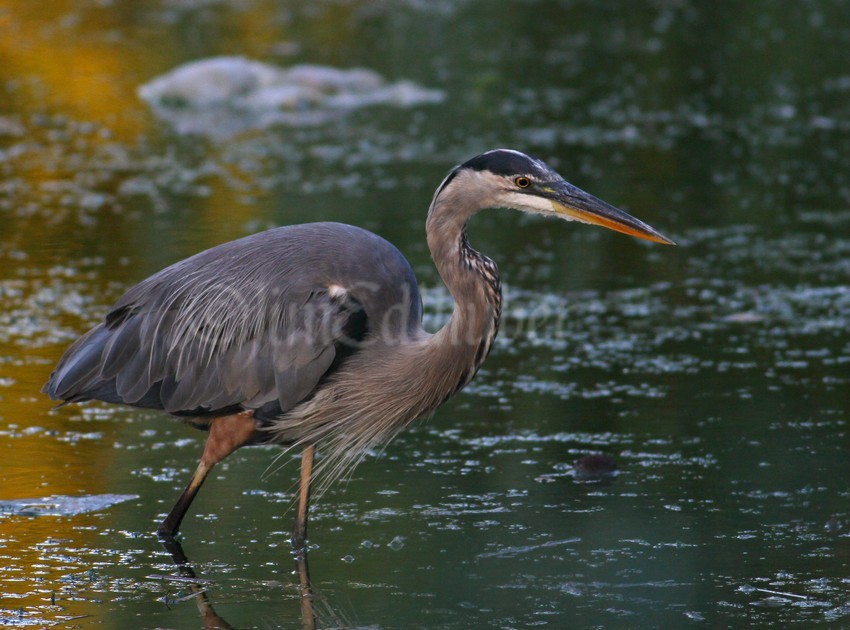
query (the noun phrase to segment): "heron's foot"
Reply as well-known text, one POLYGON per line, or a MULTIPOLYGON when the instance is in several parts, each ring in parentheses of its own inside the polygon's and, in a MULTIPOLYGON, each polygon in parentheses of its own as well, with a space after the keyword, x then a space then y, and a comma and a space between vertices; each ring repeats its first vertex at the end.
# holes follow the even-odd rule
POLYGON ((158 533, 160 543, 172 557, 174 564, 178 566, 188 565, 189 561, 182 548, 180 541, 172 535, 158 533))
POLYGON ((296 555, 297 556, 305 553, 307 548, 306 524, 306 520, 298 519, 297 518, 291 536, 291 542, 292 548, 296 555))

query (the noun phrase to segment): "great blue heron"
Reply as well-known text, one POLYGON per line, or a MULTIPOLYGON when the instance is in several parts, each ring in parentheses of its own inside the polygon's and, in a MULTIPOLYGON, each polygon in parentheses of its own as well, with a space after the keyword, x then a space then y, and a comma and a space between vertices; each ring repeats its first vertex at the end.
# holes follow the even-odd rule
POLYGON ((96 400, 162 410, 210 432, 193 478, 157 531, 173 536, 211 467, 241 446, 272 442, 303 449, 299 504, 293 536, 294 544, 304 544, 315 445, 320 445, 325 459, 315 468, 329 480, 353 468, 367 450, 385 441, 416 418, 424 417, 470 382, 489 352, 499 326, 502 300, 499 272, 494 262, 469 246, 466 223, 478 210, 501 207, 594 224, 659 243, 673 242, 648 225, 573 186, 543 162, 516 151, 501 149, 483 153, 454 168, 436 190, 426 218, 427 241, 435 266, 455 301, 452 316, 444 327, 433 335, 422 328, 422 304, 412 266, 392 244, 367 230, 339 223, 315 223, 281 227, 213 247, 163 270, 129 289, 100 323, 74 343, 62 357, 44 389, 52 398, 70 402, 96 400))

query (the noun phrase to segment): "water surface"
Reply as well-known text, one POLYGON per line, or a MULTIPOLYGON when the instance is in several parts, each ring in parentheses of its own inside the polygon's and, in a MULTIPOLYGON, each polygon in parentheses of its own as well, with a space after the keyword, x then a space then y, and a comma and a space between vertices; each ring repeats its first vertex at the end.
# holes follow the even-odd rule
MULTIPOLYGON (((434 189, 451 166, 485 149, 508 145, 541 156, 574 183, 644 219, 679 242, 677 249, 657 246, 598 229, 493 211, 474 218, 470 239, 502 267, 507 303, 501 335, 484 369, 464 392, 361 464, 349 482, 332 488, 315 508, 309 557, 320 625, 356 627, 679 627, 850 623, 848 401, 850 374, 850 134, 847 2, 753 3, 530 1, 503 6, 472 0, 429 2, 95 2, 66 0, 49 4, 0 2, 0 455, 0 621, 20 626, 199 627, 203 600, 152 533, 194 468, 203 435, 159 414, 92 404, 57 409, 38 391, 66 346, 100 318, 125 289, 162 267, 212 245, 275 225, 334 219, 370 228, 398 245, 418 271, 431 330, 443 323, 451 307, 424 246, 424 215, 434 189), (228 137, 181 133, 138 98, 139 87, 189 61, 234 54, 284 68, 298 64, 370 69, 392 85, 405 80, 442 93, 442 101, 405 107, 365 106, 312 125, 272 124, 228 137), (618 475, 592 481, 575 475, 574 461, 598 451, 615 457, 618 475)), ((288 542, 297 460, 279 468, 274 447, 234 453, 208 480, 183 528, 183 548, 216 613, 234 627, 299 627, 300 605, 288 542)))

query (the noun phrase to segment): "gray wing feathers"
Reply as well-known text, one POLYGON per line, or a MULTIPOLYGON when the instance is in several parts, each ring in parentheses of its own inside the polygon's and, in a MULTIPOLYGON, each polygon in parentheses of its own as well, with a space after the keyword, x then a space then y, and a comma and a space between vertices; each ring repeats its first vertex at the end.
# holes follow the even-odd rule
POLYGON ((78 383, 87 382, 97 379, 100 369, 102 350, 104 342, 109 338, 108 332, 104 330, 103 326, 99 325, 81 337, 68 349, 43 390, 54 399, 73 400, 76 395, 75 389, 78 383))
POLYGON ((323 291, 316 291, 296 312, 317 309, 325 318, 315 321, 301 317, 268 317, 277 314, 278 308, 233 295, 228 298, 219 296, 193 301, 192 309, 182 309, 182 302, 174 302, 166 312, 157 311, 131 316, 113 336, 114 342, 105 349, 101 378, 115 377, 116 392, 124 401, 132 404, 142 398, 155 383, 161 382, 160 395, 163 410, 175 412, 200 408, 211 410, 237 405, 253 409, 277 398, 283 409, 288 409, 311 392, 334 360, 336 339, 317 325, 327 320, 344 319, 348 315, 323 291), (232 302, 229 317, 220 312, 220 303, 227 298, 232 302), (158 326, 143 325, 146 318, 159 319, 158 326), (154 331, 146 340, 140 333, 144 327, 154 331), (210 317, 194 315, 209 308, 210 317), (262 325, 255 324, 251 317, 265 321, 262 325))
MULTIPOLYGON (((105 321, 77 341, 64 355, 44 390, 56 399, 79 400, 91 397, 149 407, 158 390, 159 406, 169 412, 224 409, 236 405, 254 409, 277 399, 283 411, 309 396, 332 365, 353 312, 361 304, 348 295, 329 295, 328 284, 352 281, 352 275, 359 274, 376 286, 395 286, 400 290, 416 290, 412 270, 396 249, 372 233, 339 224, 309 224, 273 230, 213 248, 172 266, 133 287, 115 305, 105 321)), ((422 315, 416 291, 413 316, 422 315)))

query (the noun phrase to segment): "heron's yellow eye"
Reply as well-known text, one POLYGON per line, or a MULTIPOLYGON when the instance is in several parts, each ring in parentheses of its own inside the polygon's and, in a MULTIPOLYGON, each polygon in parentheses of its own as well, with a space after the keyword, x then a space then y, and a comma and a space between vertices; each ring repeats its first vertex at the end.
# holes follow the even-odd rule
POLYGON ((517 177, 515 180, 515 184, 520 188, 527 188, 530 184, 531 183, 529 179, 525 177, 517 177))

